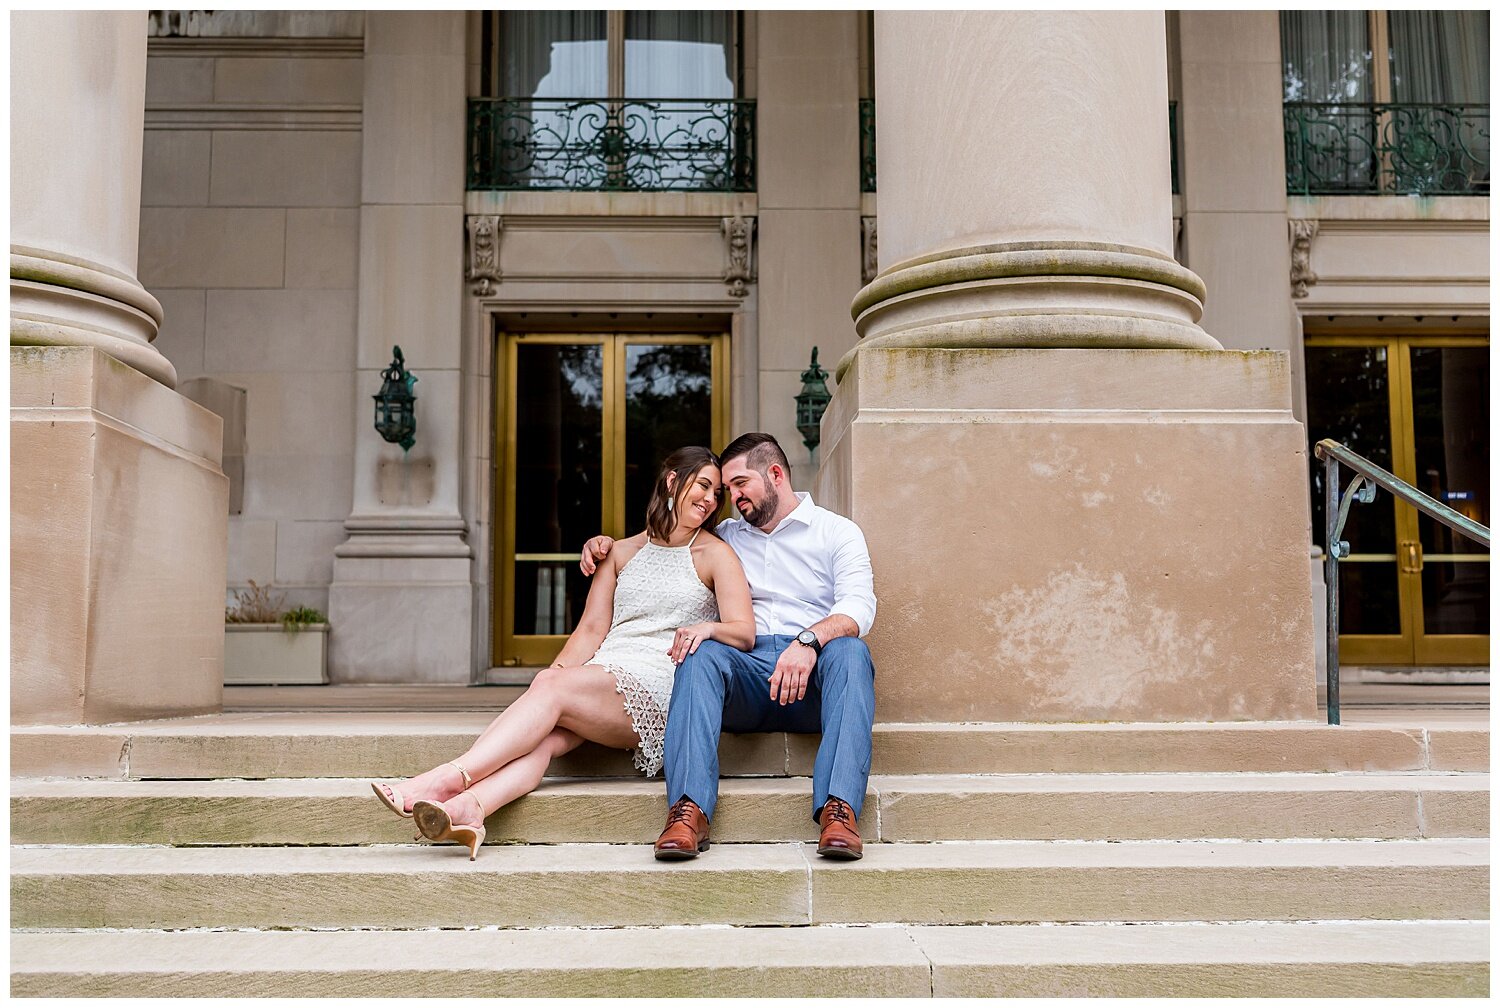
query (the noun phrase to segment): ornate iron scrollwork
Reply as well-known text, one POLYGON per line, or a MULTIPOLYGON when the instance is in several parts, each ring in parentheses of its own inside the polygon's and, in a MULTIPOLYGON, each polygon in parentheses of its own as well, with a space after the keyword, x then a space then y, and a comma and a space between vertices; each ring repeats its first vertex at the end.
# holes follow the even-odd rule
POLYGON ((737 100, 470 99, 468 189, 475 190, 549 189, 554 190, 632 191, 686 190, 747 192, 755 189, 754 102, 737 100))
POLYGON ((1288 193, 1305 195, 1340 194, 1479 195, 1489 193, 1489 127, 1488 104, 1350 103, 1318 103, 1290 102, 1283 105, 1288 193))

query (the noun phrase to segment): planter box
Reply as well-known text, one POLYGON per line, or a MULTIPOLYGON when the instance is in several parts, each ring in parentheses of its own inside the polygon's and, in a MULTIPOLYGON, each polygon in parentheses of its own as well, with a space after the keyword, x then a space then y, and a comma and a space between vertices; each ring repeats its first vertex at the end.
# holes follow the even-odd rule
POLYGON ((225 624, 224 681, 226 685, 254 684, 259 685, 321 684, 327 683, 326 664, 326 648, 328 624, 309 624, 292 633, 277 624, 225 624))

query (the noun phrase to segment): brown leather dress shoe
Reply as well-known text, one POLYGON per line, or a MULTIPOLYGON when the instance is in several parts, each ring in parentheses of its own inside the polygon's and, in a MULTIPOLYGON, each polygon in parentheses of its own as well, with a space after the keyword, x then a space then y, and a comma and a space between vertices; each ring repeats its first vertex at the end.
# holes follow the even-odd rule
POLYGON ((700 853, 710 848, 708 821, 699 807, 685 796, 672 806, 668 814, 666 826, 654 844, 655 858, 659 860, 682 860, 694 858, 700 853))
POLYGON ((841 860, 855 860, 862 857, 862 843, 858 833, 855 815, 849 805, 838 798, 829 797, 820 815, 821 832, 817 851, 818 855, 841 860))

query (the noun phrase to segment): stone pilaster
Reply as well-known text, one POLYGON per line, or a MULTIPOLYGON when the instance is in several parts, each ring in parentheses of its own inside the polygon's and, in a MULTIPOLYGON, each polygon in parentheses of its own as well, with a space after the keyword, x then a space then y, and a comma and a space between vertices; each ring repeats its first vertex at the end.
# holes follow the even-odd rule
POLYGON ((840 363, 841 381, 823 424, 819 499, 860 522, 870 545, 880 610, 869 641, 880 671, 877 717, 891 721, 1166 721, 1288 719, 1315 715, 1303 433, 1293 417, 1285 354, 1228 352, 1198 326, 1205 292, 1202 282, 1173 259, 1164 22, 1161 12, 876 12, 880 270, 852 306, 861 341, 840 363))
POLYGON ((369 12, 366 17, 358 331, 354 502, 345 525, 350 537, 336 549, 330 596, 330 680, 337 682, 469 682, 472 674, 471 552, 461 511, 462 300, 464 279, 465 19, 463 12, 369 12), (409 452, 384 441, 373 428, 373 396, 381 387, 380 370, 390 364, 392 345, 401 345, 408 367, 417 375, 416 442, 409 452))

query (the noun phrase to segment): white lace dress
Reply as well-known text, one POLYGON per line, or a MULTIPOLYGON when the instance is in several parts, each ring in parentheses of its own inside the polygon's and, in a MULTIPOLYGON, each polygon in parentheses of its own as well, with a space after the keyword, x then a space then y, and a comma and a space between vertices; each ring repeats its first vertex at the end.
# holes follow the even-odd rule
POLYGON ((620 570, 614 593, 612 622, 609 632, 589 664, 602 666, 613 674, 626 711, 642 743, 634 754, 634 763, 647 777, 661 773, 666 719, 676 666, 667 655, 678 627, 718 620, 717 599, 696 573, 691 554, 692 541, 681 547, 665 547, 648 541, 620 570))

